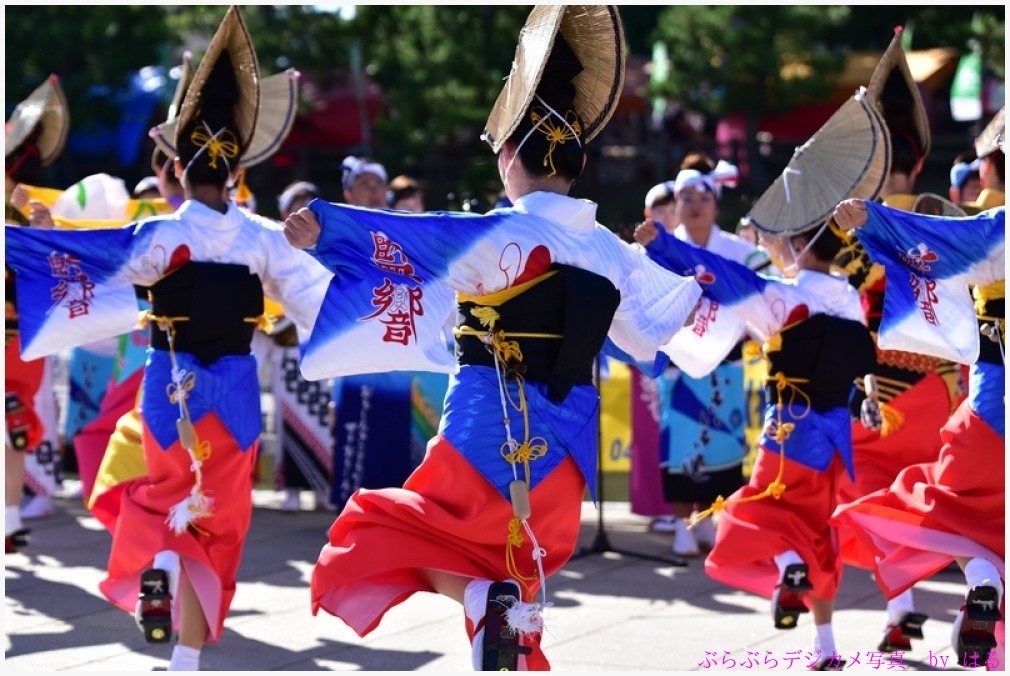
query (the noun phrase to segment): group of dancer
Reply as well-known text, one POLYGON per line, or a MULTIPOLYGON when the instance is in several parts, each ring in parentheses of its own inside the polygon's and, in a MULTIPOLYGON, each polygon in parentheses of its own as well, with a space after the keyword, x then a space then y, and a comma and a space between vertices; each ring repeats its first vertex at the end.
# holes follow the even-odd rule
MULTIPOLYGON (((302 374, 310 380, 396 370, 452 373, 441 421, 421 463, 401 487, 356 491, 335 520, 312 573, 310 609, 334 614, 363 637, 394 607, 418 592, 440 593, 461 602, 474 669, 549 669, 541 644, 549 578, 569 562, 577 542, 583 497, 595 493, 598 398, 592 364, 606 345, 636 364, 685 363, 698 375, 721 366, 745 336, 762 341, 769 372, 764 428, 750 482, 693 514, 696 523, 715 513, 719 523, 705 570, 719 581, 772 599, 775 626, 790 629, 808 608, 814 616, 819 669, 842 668, 830 623, 844 559, 838 543, 848 540, 890 599, 957 560, 969 586, 952 641, 960 662, 1002 644, 1003 476, 992 456, 1003 456, 1003 207, 967 219, 924 216, 876 204, 906 140, 920 164, 929 144, 903 54, 893 45, 869 88, 856 94, 798 153, 749 216, 785 277, 775 279, 669 233, 649 218, 636 229, 637 249, 596 221, 596 204, 567 196, 587 164, 587 149, 617 108, 625 67, 623 26, 616 6, 535 6, 519 38, 512 70, 483 129, 510 205, 482 215, 463 212, 409 213, 313 200, 279 225, 236 206, 228 191, 246 162, 264 154, 256 113, 266 91, 240 10, 231 6, 161 136, 186 198, 174 211, 117 229, 49 230, 6 225, 7 259, 17 285, 18 332, 7 341, 26 363, 64 349, 136 330, 140 286, 150 341, 136 417, 145 473, 121 484, 111 520, 112 548, 102 594, 135 617, 150 642, 168 642, 178 633, 168 669, 197 670, 203 644, 220 640, 251 515, 252 476, 261 424, 257 368, 249 349, 255 328, 264 324, 264 297, 281 304, 299 335, 302 374), (891 387, 881 363, 942 378, 940 361, 971 365, 966 398, 947 422, 957 389, 943 400, 934 440, 910 442, 924 457, 885 471, 878 487, 858 483, 873 450, 860 451, 858 424, 883 440, 904 431, 927 434, 930 421, 898 406, 906 388, 891 387), (856 242, 883 270, 883 295, 869 316, 859 288, 832 271, 840 252, 856 242), (824 178, 819 165, 841 136, 848 151, 824 178), (856 382, 867 384, 856 424, 849 407, 856 382), (443 325, 455 313, 455 356, 445 349, 443 325), (855 484, 856 498, 842 500, 846 480, 855 484)), ((886 639, 898 646, 922 625, 907 602, 889 619, 886 639)), ((674 188, 674 198, 717 194, 713 171, 695 170, 674 188)), ((992 148, 979 146, 979 155, 1002 153, 1002 132, 992 148)))

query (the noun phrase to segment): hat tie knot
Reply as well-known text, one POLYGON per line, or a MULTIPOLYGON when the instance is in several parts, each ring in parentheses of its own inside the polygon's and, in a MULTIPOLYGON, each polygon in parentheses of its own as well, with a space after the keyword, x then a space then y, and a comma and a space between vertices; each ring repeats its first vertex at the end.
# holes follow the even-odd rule
POLYGON ((202 149, 206 149, 209 159, 209 167, 216 170, 218 157, 224 157, 225 161, 237 158, 240 150, 236 136, 228 128, 223 128, 215 134, 211 135, 205 125, 195 127, 190 137, 190 141, 202 149))

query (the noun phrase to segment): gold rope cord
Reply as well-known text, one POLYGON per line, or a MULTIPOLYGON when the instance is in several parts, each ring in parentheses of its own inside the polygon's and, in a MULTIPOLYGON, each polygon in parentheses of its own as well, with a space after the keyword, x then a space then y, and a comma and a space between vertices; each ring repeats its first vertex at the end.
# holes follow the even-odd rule
MULTIPOLYGON (((547 451, 547 441, 543 437, 530 435, 529 408, 525 393, 525 380, 515 367, 523 363, 523 354, 518 341, 509 338, 563 339, 561 334, 530 332, 508 332, 494 328, 501 316, 492 306, 478 305, 468 311, 486 330, 465 326, 454 329, 454 335, 458 338, 464 336, 476 337, 492 350, 496 358, 496 367, 500 377, 511 376, 517 384, 518 402, 514 398, 508 386, 502 382, 501 389, 508 406, 522 415, 523 427, 522 441, 518 443, 511 437, 500 445, 500 454, 509 464, 522 466, 522 480, 528 501, 531 480, 530 463, 544 456, 547 451)), ((515 552, 524 545, 525 539, 522 533, 524 519, 515 514, 509 521, 506 539, 506 569, 511 576, 525 588, 527 598, 533 595, 533 584, 537 579, 536 574, 525 575, 520 571, 515 552)), ((512 420, 506 416, 503 422, 508 427, 512 420)), ((540 281, 547 276, 534 281, 540 281)))
POLYGON ((784 407, 784 396, 786 388, 790 390, 789 409, 794 420, 799 420, 807 416, 812 406, 810 398, 798 385, 809 383, 809 379, 787 377, 784 373, 778 372, 768 378, 767 382, 775 384, 777 394, 776 409, 776 419, 772 421, 764 432, 779 444, 779 462, 777 476, 761 493, 729 501, 720 494, 709 508, 697 514, 691 519, 689 526, 693 527, 709 516, 724 511, 730 502, 748 502, 760 500, 769 497, 780 500, 787 487, 782 481, 785 468, 785 443, 795 428, 795 422, 782 422, 782 411, 784 407), (798 394, 805 402, 805 410, 800 414, 795 414, 792 408, 798 394))

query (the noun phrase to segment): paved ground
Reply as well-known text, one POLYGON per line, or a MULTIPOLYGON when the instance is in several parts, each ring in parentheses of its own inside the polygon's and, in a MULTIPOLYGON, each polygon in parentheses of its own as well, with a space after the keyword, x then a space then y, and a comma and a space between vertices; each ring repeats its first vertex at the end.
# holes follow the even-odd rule
MULTIPOLYGON (((766 600, 730 590, 707 578, 697 560, 685 568, 631 555, 593 551, 599 541, 598 514, 591 503, 584 506, 583 544, 589 552, 575 559, 549 585, 551 607, 543 646, 557 671, 769 670, 774 659, 782 671, 793 655, 801 657, 789 670, 803 671, 813 632, 808 614, 792 632, 773 629, 766 600), (742 667, 750 652, 758 667, 742 667)), ((202 666, 209 670, 272 670, 463 671, 469 669, 469 649, 459 605, 435 595, 419 594, 389 613, 378 630, 361 640, 335 617, 309 613, 308 579, 333 514, 322 512, 285 513, 274 509, 279 500, 272 491, 257 491, 255 513, 240 573, 238 589, 222 642, 203 651, 202 666)), ((107 603, 98 592, 111 538, 75 499, 59 499, 57 515, 31 523, 34 539, 30 552, 5 556, 5 673, 36 671, 147 671, 164 669, 170 648, 145 644, 131 617, 107 603)), ((923 639, 899 662, 872 662, 883 621, 883 600, 867 573, 848 569, 839 595, 835 626, 842 653, 860 660, 845 671, 925 670, 955 663, 948 639, 954 612, 959 607, 964 581, 958 572, 945 571, 916 588, 918 607, 930 615, 923 639)), ((612 548, 661 558, 667 554, 670 536, 648 532, 648 520, 629 513, 627 503, 604 503, 605 539, 612 548)))

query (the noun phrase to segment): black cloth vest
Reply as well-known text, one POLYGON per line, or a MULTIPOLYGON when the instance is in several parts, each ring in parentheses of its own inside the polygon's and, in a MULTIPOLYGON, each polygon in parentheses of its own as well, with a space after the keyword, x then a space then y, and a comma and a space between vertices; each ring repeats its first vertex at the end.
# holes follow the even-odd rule
MULTIPOLYGON (((810 382, 795 385, 809 397, 814 410, 824 412, 840 406, 848 406, 856 379, 873 372, 876 362, 875 346, 868 329, 860 322, 823 314, 816 314, 801 322, 781 331, 781 348, 768 354, 770 364, 768 373, 772 377, 780 372, 791 378, 806 379, 810 382)), ((775 382, 769 382, 767 388, 768 400, 777 404, 778 398, 775 382)), ((794 396, 788 389, 782 394, 787 403, 794 396)))
MULTIPOLYGON (((988 336, 980 334, 980 351, 978 361, 1003 365, 1003 359, 998 342, 991 340, 988 336)), ((990 318, 1005 319, 1005 298, 998 298, 986 302, 983 315, 990 318)), ((983 319, 979 317, 978 322, 980 331, 983 325, 988 324, 993 324, 992 319, 983 319)))
MULTIPOLYGON (((193 354, 206 366, 226 355, 249 355, 255 325, 245 319, 254 319, 263 314, 264 306, 262 286, 258 275, 250 273, 248 266, 242 265, 189 261, 150 287, 151 313, 157 317, 188 317, 187 321, 175 321, 174 350, 193 354)), ((169 350, 168 333, 154 325, 151 332, 151 346, 160 350, 169 350)))
MULTIPOLYGON (((495 307, 499 315, 495 328, 510 333, 537 333, 562 335, 561 339, 504 337, 518 342, 523 356, 522 362, 505 364, 507 376, 522 375, 526 381, 547 383, 549 399, 560 403, 575 385, 592 384, 594 360, 601 350, 620 301, 620 293, 607 278, 572 266, 553 264, 550 269, 558 271, 520 294, 495 307)), ((457 338, 455 351, 460 364, 467 365, 496 366, 491 348, 478 337, 465 335, 457 338)), ((465 302, 459 304, 457 326, 468 326, 481 331, 488 331, 471 312, 479 303, 465 302)))

